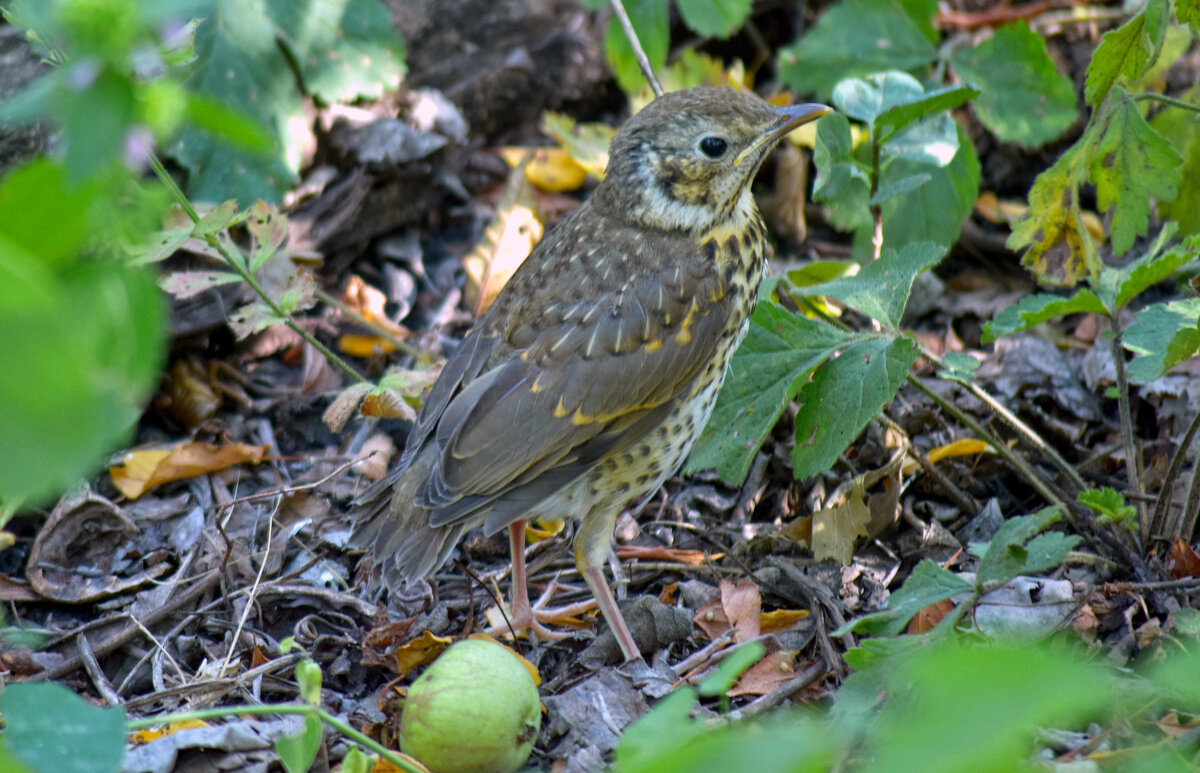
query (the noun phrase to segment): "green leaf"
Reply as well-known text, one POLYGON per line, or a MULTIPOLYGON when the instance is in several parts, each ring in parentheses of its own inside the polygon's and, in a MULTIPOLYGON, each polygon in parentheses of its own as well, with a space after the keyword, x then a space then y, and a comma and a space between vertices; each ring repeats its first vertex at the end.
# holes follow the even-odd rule
MULTIPOLYGON (((654 73, 660 73, 665 65, 669 41, 669 0, 622 0, 654 73)), ((610 22, 605 38, 606 58, 620 87, 626 94, 636 94, 647 85, 629 42, 617 19, 613 18, 610 22)))
POLYGON ((753 6, 753 0, 678 0, 677 5, 684 22, 692 31, 703 37, 722 39, 728 38, 744 24, 750 13, 753 6))
POLYGON ((305 659, 296 664, 295 673, 301 699, 308 703, 319 706, 321 698, 322 673, 319 665, 309 659, 305 659))
POLYGON ((1200 35, 1200 0, 1175 0, 1174 6, 1177 20, 1181 24, 1186 24, 1194 35, 1200 35))
POLYGON ((1114 107, 1108 126, 1093 155, 1090 168, 1092 181, 1096 184, 1099 210, 1103 212, 1113 210, 1111 236, 1113 250, 1118 255, 1124 254, 1133 244, 1136 237, 1147 233, 1151 197, 1170 201, 1175 198, 1181 178, 1182 159, 1169 142, 1151 128, 1142 116, 1136 102, 1119 89, 1114 94, 1119 101, 1114 107))
POLYGON ((191 235, 202 239, 211 236, 228 227, 238 213, 238 205, 236 200, 231 199, 222 202, 213 208, 196 222, 191 231, 191 235))
POLYGON ((1147 289, 1173 276, 1183 267, 1200 258, 1200 236, 1193 236, 1183 243, 1160 255, 1156 255, 1152 252, 1115 272, 1117 281, 1116 286, 1115 307, 1121 309, 1147 289))
POLYGON ((1030 567, 1041 565, 1046 559, 1045 548, 1062 548, 1062 543, 1040 545, 1037 553, 1032 553, 1026 543, 1060 518, 1058 507, 1047 507, 1037 513, 1008 519, 991 539, 980 560, 977 572, 977 582, 984 588, 1005 583, 1019 574, 1041 570, 1030 567))
POLYGON ((55 683, 11 683, 0 694, 0 712, 5 717, 6 726, 2 738, 4 746, 11 755, 37 773, 115 773, 121 769, 125 747, 125 712, 119 707, 100 709, 90 705, 69 689, 55 683))
POLYGON ((698 685, 698 693, 705 697, 713 697, 723 695, 732 688, 742 674, 744 672, 762 659, 765 654, 765 647, 760 641, 751 641, 739 647, 725 657, 717 668, 698 685))
POLYGON ((854 158, 852 136, 848 119, 842 114, 831 114, 818 119, 814 152, 817 175, 814 185, 813 200, 828 206, 831 223, 838 229, 848 231, 872 225, 869 207, 870 181, 868 171, 862 168, 854 158))
POLYGON ((1083 288, 1069 297, 1047 294, 1042 294, 1027 296, 1018 303, 1003 310, 991 321, 984 324, 982 343, 989 343, 999 338, 1027 330, 1049 320, 1071 314, 1084 313, 1093 313, 1108 316, 1108 310, 1098 296, 1091 289, 1083 288))
POLYGON ((280 737, 275 743, 275 749, 287 773, 307 773, 311 768, 316 758, 322 738, 321 722, 316 716, 309 714, 304 717, 305 728, 295 735, 280 737))
POLYGON ((980 361, 974 357, 964 352, 948 352, 942 358, 947 368, 938 371, 938 377, 943 379, 964 382, 972 380, 976 371, 980 365, 980 361))
POLYGON ((1029 194, 1029 208, 1014 219, 1007 247, 1016 250, 1028 247, 1021 261, 1041 283, 1062 286, 1074 286, 1085 276, 1096 280, 1102 267, 1089 233, 1082 223, 1078 190, 1088 155, 1087 134, 1068 149, 1053 166, 1038 175, 1029 194))
POLYGON ((1144 8, 1121 27, 1104 34, 1087 69, 1085 98, 1088 105, 1099 106, 1120 77, 1133 82, 1140 78, 1153 61, 1162 45, 1166 27, 1169 4, 1166 0, 1148 0, 1144 8))
POLYGON ((279 28, 280 37, 290 49, 299 67, 306 91, 327 103, 351 102, 357 99, 376 99, 397 88, 404 73, 405 46, 397 33, 389 9, 379 0, 320 0, 300 4, 292 0, 268 0, 269 17, 279 28))
MULTIPOLYGON (((924 118, 956 108, 977 97, 982 93, 977 89, 962 84, 929 90, 917 97, 903 103, 894 105, 879 115, 875 122, 875 128, 878 132, 881 142, 887 143, 896 133, 924 118)), ((949 155, 943 164, 948 162, 949 155)), ((955 150, 958 143, 954 143, 955 150)))
MULTIPOLYGON (((948 166, 938 166, 902 159, 894 161, 885 169, 880 182, 881 189, 891 185, 897 180, 914 175, 928 174, 930 181, 914 190, 895 196, 882 204, 884 247, 893 247, 919 242, 931 242, 937 244, 955 244, 966 220, 972 212, 980 184, 980 165, 965 129, 958 127, 958 150, 948 166)), ((870 233, 861 228, 856 234, 856 255, 863 256, 869 253, 870 233)))
MULTIPOLYGON (((87 88, 73 93, 65 90, 58 94, 59 108, 55 111, 67 138, 65 164, 68 182, 78 183, 99 172, 123 157, 125 143, 138 117, 135 93, 132 82, 129 77, 105 69, 87 88)), ((79 62, 73 68, 84 68, 88 63, 79 62)))
POLYGON ((697 704, 697 693, 692 687, 683 687, 673 691, 662 700, 649 712, 627 727, 621 737, 615 756, 618 770, 624 772, 634 770, 652 770, 650 764, 665 753, 684 747, 702 732, 702 726, 690 718, 690 714, 697 704))
POLYGON ((972 591, 973 584, 925 558, 913 570, 900 589, 890 595, 889 609, 857 618, 839 627, 832 635, 841 636, 851 632, 864 633, 876 636, 896 636, 905 629, 910 619, 929 605, 972 591))
MULTIPOLYGON (((1175 109, 1167 109, 1159 112, 1151 121, 1152 128, 1172 143, 1175 150, 1184 159, 1180 171, 1181 182, 1176 198, 1172 201, 1160 201, 1157 206, 1160 218, 1173 220, 1179 223, 1181 232, 1186 235, 1200 233, 1200 126, 1191 112, 1175 109)), ((1200 95, 1200 89, 1194 88, 1186 95, 1194 102, 1200 95)))
POLYGON ((936 57, 936 49, 910 15, 897 3, 890 0, 845 0, 828 9, 818 20, 816 25, 796 42, 779 50, 780 77, 793 91, 816 92, 821 99, 829 99, 838 81, 850 77, 858 77, 889 70, 912 70, 930 64, 936 57))
POLYGON ((1139 312, 1134 322, 1127 328, 1123 337, 1124 347, 1138 355, 1129 363, 1128 372, 1130 379, 1143 384, 1159 377, 1175 365, 1193 356, 1200 351, 1200 299, 1193 298, 1162 304, 1154 304, 1139 312))
POLYGON ((1042 727, 1072 727, 1111 710, 1116 688, 1110 675, 1070 650, 1045 648, 1019 642, 974 643, 969 640, 950 638, 913 652, 911 656, 888 664, 882 694, 890 696, 871 719, 863 753, 869 756, 871 773, 910 773, 918 767, 922 773, 960 773, 964 771, 1031 771, 1042 727))
POLYGON ((1097 522, 1112 523, 1120 525, 1131 525, 1136 523, 1137 511, 1136 507, 1127 505, 1122 494, 1118 491, 1110 487, 1104 487, 1100 489, 1091 489, 1080 492, 1075 501, 1096 511, 1100 515, 1097 522))
POLYGON ((1001 140, 1034 149, 1058 137, 1077 120, 1075 89, 1071 80, 1059 72, 1047 52, 1044 37, 1030 30, 1025 20, 999 28, 994 35, 973 48, 959 48, 950 59, 959 77, 980 87, 982 93, 974 104, 974 110, 981 122, 1001 140))
POLYGON ((764 301, 759 303, 751 317, 747 336, 733 357, 710 421, 698 440, 686 465, 689 472, 715 468, 723 481, 739 486, 764 439, 773 429, 784 409, 816 367, 850 340, 847 335, 825 324, 791 313, 774 303, 764 301))
POLYGON ((362 752, 358 746, 351 746, 341 763, 341 773, 371 773, 373 766, 372 758, 362 752))
POLYGON ((795 444, 791 459, 796 479, 804 479, 825 471, 893 397, 919 354, 919 348, 908 338, 886 339, 861 337, 855 340, 838 356, 817 369, 808 383, 804 384, 795 398, 800 405, 795 422, 795 444))
POLYGON ((856 275, 832 280, 826 283, 801 288, 800 292, 806 296, 832 296, 892 329, 898 327, 914 281, 917 275, 937 265, 948 251, 944 246, 926 242, 906 244, 900 251, 888 250, 877 260, 867 264, 856 275))

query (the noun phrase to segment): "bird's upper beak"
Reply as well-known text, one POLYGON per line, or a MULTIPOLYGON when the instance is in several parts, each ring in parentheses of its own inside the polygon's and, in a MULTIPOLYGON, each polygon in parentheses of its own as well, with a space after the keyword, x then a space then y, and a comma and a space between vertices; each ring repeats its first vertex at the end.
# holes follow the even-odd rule
POLYGON ((734 161, 735 166, 740 165, 745 159, 755 155, 766 146, 768 148, 787 134, 799 126, 817 119, 831 112, 832 108, 821 104, 813 103, 808 103, 776 108, 777 121, 736 157, 734 161))

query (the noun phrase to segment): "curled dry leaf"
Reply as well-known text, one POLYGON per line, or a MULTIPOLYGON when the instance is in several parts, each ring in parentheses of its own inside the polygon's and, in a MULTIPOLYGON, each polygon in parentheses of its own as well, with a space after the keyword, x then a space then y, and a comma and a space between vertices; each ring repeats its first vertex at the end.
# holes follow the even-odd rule
POLYGON ((426 630, 422 634, 396 649, 394 653, 397 674, 402 678, 413 669, 430 663, 434 660, 454 641, 450 638, 437 636, 426 630))
POLYGON ((166 551, 155 551, 158 562, 130 562, 118 573, 118 561, 130 552, 123 549, 138 533, 138 528, 116 505, 103 497, 89 491, 64 497, 58 504, 38 534, 31 549, 27 565, 27 577, 32 588, 44 598, 65 603, 87 603, 110 597, 147 585, 171 572, 176 564, 166 551))
POLYGON ((761 631, 761 597, 755 584, 745 580, 736 585, 723 578, 720 582, 720 598, 698 609, 693 620, 710 639, 715 639, 730 628, 734 629, 736 642, 745 642, 758 636, 761 631))

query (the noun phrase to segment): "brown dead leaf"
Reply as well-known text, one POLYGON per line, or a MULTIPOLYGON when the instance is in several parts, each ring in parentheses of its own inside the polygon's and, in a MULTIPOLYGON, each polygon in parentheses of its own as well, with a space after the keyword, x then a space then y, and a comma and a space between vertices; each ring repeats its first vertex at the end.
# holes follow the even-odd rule
POLYGON ((678 583, 670 583, 665 585, 659 595, 659 601, 667 605, 673 605, 675 602, 675 596, 678 591, 678 583))
POLYGON ((186 429, 191 430, 212 416, 220 409, 222 402, 221 396, 214 387, 212 374, 206 372, 197 359, 189 357, 175 360, 169 369, 162 392, 161 404, 173 419, 186 429))
POLYGON ((627 545, 616 548, 616 555, 622 559, 635 559, 653 560, 677 563, 692 566, 701 566, 711 560, 717 560, 723 557, 723 553, 711 554, 704 551, 672 548, 657 546, 635 546, 627 545))
POLYGON ((756 664, 744 672, 728 693, 729 697, 744 695, 765 695, 795 676, 794 666, 796 653, 792 651, 780 650, 768 654, 756 664))
POLYGON ((743 581, 735 585, 724 578, 720 582, 720 597, 698 609, 692 621, 711 639, 715 639, 729 629, 735 629, 735 641, 744 642, 760 635, 761 598, 757 588, 752 582, 743 581))
POLYGON ((799 516, 783 526, 778 533, 804 546, 811 546, 813 529, 813 516, 799 516))
POLYGON ((382 291, 368 284, 359 275, 351 275, 341 298, 343 305, 360 316, 368 322, 379 327, 394 337, 405 338, 409 333, 407 329, 393 322, 386 312, 387 297, 382 291))
POLYGON ((910 634, 919 634, 929 632, 949 614, 954 610, 955 606, 952 601, 946 599, 930 605, 919 611, 910 622, 906 632, 910 634))
POLYGON ((136 499, 149 490, 165 483, 199 476, 244 463, 259 464, 266 458, 267 447, 236 443, 221 445, 208 443, 184 442, 173 447, 162 449, 145 449, 126 452, 120 464, 110 467, 109 472, 115 486, 129 499, 136 499))
POLYGON ((773 633, 778 633, 790 630, 799 622, 807 618, 810 614, 808 610, 785 610, 781 609, 763 613, 760 618, 760 630, 762 634, 773 633))
POLYGON ((439 656, 453 641, 450 637, 439 637, 426 630, 421 634, 395 650, 394 655, 396 663, 396 673, 402 678, 415 668, 429 664, 439 656))
POLYGON ((841 565, 848 565, 852 557, 855 543, 859 536, 872 536, 894 521, 899 514, 900 475, 903 461, 909 449, 907 440, 901 438, 901 443, 885 465, 877 469, 864 472, 854 479, 844 499, 840 504, 814 513, 812 527, 812 552, 819 561, 831 557, 841 565), (868 495, 866 491, 882 482, 884 486, 881 493, 868 495))
POLYGON ((497 207, 497 218, 486 230, 482 238, 463 260, 468 279, 464 295, 477 317, 488 308, 499 292, 541 238, 543 231, 532 189, 522 169, 517 168, 511 174, 503 196, 497 207))
POLYGON ((360 413, 365 416, 384 418, 396 418, 411 421, 415 419, 416 415, 415 409, 406 402, 402 396, 390 390, 382 390, 376 393, 370 394, 363 398, 360 413))
POLYGON ((1164 734, 1172 738, 1179 738, 1187 734, 1200 725, 1200 716, 1194 715, 1188 715, 1186 719, 1181 718, 1175 709, 1171 709, 1161 718, 1154 723, 1164 734))
POLYGON ((1178 579, 1200 577, 1200 555, 1183 540, 1177 537, 1172 544, 1170 554, 1173 564, 1171 572, 1173 578, 1178 579))

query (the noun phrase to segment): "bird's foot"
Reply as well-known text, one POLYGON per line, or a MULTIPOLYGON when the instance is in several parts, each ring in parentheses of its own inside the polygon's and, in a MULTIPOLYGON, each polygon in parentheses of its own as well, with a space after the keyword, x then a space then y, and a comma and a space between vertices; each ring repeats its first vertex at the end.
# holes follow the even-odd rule
POLYGON ((548 603, 559 588, 557 580, 552 580, 536 602, 530 604, 526 594, 518 593, 511 611, 505 620, 486 629, 485 633, 495 637, 524 636, 537 641, 557 641, 570 637, 573 632, 554 630, 543 624, 578 624, 578 616, 595 609, 597 605, 594 599, 558 607, 547 607, 548 603))

